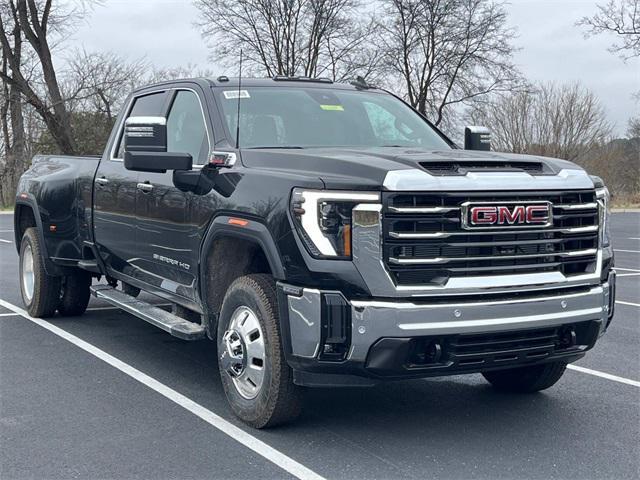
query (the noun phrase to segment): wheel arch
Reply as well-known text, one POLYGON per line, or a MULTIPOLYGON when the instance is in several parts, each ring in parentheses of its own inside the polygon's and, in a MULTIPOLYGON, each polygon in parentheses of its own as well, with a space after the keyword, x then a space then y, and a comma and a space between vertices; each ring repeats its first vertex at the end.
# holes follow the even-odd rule
POLYGON ((14 210, 14 234, 16 250, 20 255, 20 246, 25 232, 28 228, 35 227, 40 241, 44 260, 45 271, 50 275, 56 276, 62 274, 61 268, 53 263, 50 259, 47 252, 47 247, 44 236, 41 217, 37 203, 32 198, 17 198, 14 210))
POLYGON ((199 294, 205 315, 206 328, 210 338, 215 338, 218 317, 226 291, 233 281, 238 277, 253 273, 269 273, 277 280, 284 280, 285 270, 276 244, 266 225, 254 219, 233 216, 221 215, 213 220, 203 242, 200 254, 199 283, 199 294))

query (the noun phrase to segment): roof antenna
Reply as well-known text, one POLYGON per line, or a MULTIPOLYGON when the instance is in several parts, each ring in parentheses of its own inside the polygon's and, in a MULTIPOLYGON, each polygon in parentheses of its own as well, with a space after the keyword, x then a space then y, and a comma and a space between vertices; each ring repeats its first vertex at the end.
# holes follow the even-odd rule
POLYGON ((237 114, 236 137, 236 149, 239 149, 240 121, 240 113, 241 91, 242 69, 243 51, 241 48, 240 53, 239 68, 238 87, 237 110, 237 114))

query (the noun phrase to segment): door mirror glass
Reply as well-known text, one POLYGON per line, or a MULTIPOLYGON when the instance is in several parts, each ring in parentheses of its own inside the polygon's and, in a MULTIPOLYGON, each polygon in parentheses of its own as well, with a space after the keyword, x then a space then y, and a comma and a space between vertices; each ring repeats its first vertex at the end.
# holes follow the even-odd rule
POLYGON ((465 144, 464 146, 465 150, 470 150, 489 151, 491 146, 491 138, 489 129, 482 126, 467 126, 465 129, 465 144))

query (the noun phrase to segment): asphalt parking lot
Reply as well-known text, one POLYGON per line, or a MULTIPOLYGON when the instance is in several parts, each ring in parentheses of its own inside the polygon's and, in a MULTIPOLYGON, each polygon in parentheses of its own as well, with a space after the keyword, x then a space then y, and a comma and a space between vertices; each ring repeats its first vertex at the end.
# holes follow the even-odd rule
POLYGON ((78 318, 55 317, 45 322, 29 320, 21 311, 12 215, 0 215, 0 479, 45 478, 363 478, 562 478, 640 478, 640 213, 613 214, 612 227, 619 279, 615 320, 610 329, 591 352, 554 387, 539 394, 520 396, 494 392, 479 375, 391 383, 368 389, 308 390, 305 411, 296 424, 268 431, 252 431, 234 418, 227 406, 210 342, 183 342, 138 319, 92 299, 88 313, 78 318))

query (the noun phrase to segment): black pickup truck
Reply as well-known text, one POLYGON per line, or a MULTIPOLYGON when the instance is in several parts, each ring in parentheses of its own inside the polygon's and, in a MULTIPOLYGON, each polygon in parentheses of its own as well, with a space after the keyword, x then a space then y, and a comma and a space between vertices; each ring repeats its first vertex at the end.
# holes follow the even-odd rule
POLYGON ((92 294, 184 340, 212 339, 216 342, 222 383, 233 412, 248 424, 260 428, 291 420, 300 412, 303 387, 368 386, 380 381, 479 372, 497 389, 530 393, 547 388, 559 380, 567 364, 581 358, 607 329, 613 315, 615 276, 608 230, 608 192, 600 180, 565 160, 490 152, 488 131, 471 126, 465 130, 465 149, 461 149, 398 97, 360 81, 348 85, 308 78, 238 79, 220 78, 171 81, 133 91, 117 121, 102 157, 36 156, 18 185, 15 214, 15 234, 20 256, 20 284, 25 305, 33 317, 81 315, 92 294), (142 290, 174 305, 170 312, 136 297, 142 290))

